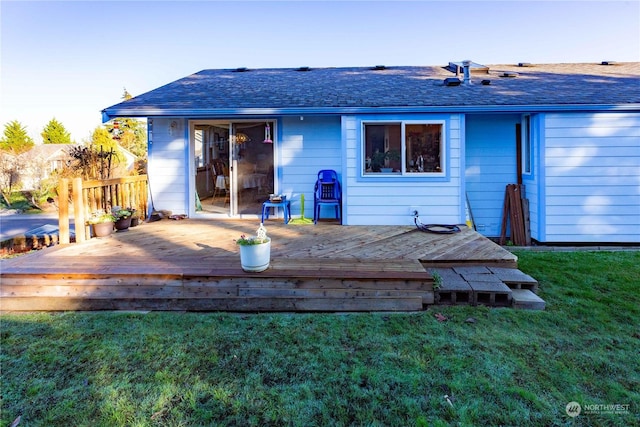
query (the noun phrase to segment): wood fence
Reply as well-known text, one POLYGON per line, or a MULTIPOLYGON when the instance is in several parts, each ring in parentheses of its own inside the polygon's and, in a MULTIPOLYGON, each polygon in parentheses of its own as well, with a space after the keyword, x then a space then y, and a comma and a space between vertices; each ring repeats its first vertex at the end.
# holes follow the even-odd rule
POLYGON ((70 242, 69 209, 69 198, 73 203, 73 212, 75 227, 75 242, 82 242, 90 238, 90 231, 86 221, 95 211, 102 210, 108 213, 114 206, 135 209, 141 220, 145 220, 148 212, 148 188, 147 175, 140 175, 127 177, 99 180, 83 181, 81 177, 71 180, 64 178, 60 180, 58 189, 59 201, 59 236, 61 244, 66 244, 70 242), (71 194, 71 199, 66 195, 71 194), (71 192, 69 188, 71 183, 71 192))

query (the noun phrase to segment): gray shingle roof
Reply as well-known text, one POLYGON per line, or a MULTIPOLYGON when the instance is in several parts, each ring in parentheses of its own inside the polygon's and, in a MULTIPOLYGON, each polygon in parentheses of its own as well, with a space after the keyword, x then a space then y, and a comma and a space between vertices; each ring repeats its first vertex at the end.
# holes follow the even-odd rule
POLYGON ((589 106, 603 107, 620 106, 633 110, 640 110, 640 63, 618 63, 613 65, 589 64, 534 64, 530 66, 506 65, 490 65, 488 73, 471 73, 471 85, 445 86, 444 79, 456 76, 444 66, 398 66, 377 70, 373 67, 333 68, 311 68, 308 72, 294 69, 250 69, 244 72, 227 69, 204 70, 103 110, 107 116, 140 116, 184 113, 190 115, 225 113, 243 114, 260 113, 345 112, 351 109, 440 111, 482 111, 513 110, 526 106, 532 109, 544 109, 550 106, 563 106, 584 109, 589 106), (505 73, 515 73, 517 77, 501 77, 505 73), (480 80, 490 80, 490 85, 482 85, 480 80))

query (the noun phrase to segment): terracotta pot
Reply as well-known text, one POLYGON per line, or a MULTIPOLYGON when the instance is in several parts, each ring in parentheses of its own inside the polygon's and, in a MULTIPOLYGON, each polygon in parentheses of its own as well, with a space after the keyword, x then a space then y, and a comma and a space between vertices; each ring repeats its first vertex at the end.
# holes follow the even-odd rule
POLYGON ((265 270, 269 267, 270 261, 270 246, 271 242, 270 240, 265 243, 254 245, 240 245, 240 251, 241 265, 243 270, 249 272, 260 272, 265 270))
POLYGON ((93 235, 96 237, 105 237, 111 235, 113 231, 114 227, 114 223, 112 222, 105 222, 101 223, 93 224, 93 235))

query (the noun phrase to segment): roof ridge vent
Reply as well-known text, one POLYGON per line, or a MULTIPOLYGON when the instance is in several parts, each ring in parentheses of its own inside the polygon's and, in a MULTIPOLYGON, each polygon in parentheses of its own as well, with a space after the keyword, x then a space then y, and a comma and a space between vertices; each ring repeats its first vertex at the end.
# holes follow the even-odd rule
POLYGON ((384 65, 376 65, 371 69, 374 70, 385 70, 388 68, 384 65))
POLYGON ((602 61, 600 65, 609 66, 613 65, 617 65, 618 64, 614 61, 602 61))
POLYGON ((534 65, 530 63, 526 62, 520 62, 519 64, 518 62, 518 67, 533 67, 534 65))
POLYGON ((310 71, 311 69, 310 67, 306 66, 302 66, 298 68, 294 71, 305 72, 310 71))
POLYGON ((518 76, 518 74, 513 72, 503 72, 503 73, 499 75, 499 77, 508 78, 514 78, 518 76))
POLYGON ((239 67, 232 71, 235 72, 246 72, 250 70, 246 67, 239 67))

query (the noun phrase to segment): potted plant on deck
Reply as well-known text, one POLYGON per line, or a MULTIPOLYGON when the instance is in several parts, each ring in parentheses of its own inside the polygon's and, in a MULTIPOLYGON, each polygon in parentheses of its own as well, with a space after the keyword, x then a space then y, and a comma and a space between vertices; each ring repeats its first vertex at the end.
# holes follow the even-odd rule
POLYGON ((265 270, 269 267, 270 261, 270 253, 271 239, 267 236, 267 232, 262 223, 261 223, 255 236, 248 237, 243 234, 236 242, 240 248, 240 255, 242 270, 249 272, 260 272, 265 270))
POLYGON ((115 218, 115 226, 116 230, 121 231, 126 230, 130 227, 133 213, 131 209, 124 209, 117 207, 112 210, 112 212, 115 218))
POLYGON ((131 227, 135 227, 139 225, 140 219, 140 215, 135 211, 137 210, 132 210, 131 221, 131 227))
POLYGON ((116 218, 112 213, 108 213, 100 210, 93 213, 86 222, 92 227, 93 232, 92 234, 96 237, 105 237, 110 235, 113 231, 116 218))

